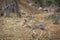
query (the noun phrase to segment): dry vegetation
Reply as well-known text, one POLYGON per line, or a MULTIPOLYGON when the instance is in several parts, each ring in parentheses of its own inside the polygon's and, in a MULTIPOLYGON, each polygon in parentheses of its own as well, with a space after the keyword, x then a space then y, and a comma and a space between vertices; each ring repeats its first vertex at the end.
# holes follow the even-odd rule
POLYGON ((41 12, 37 11, 37 13, 36 11, 33 7, 32 9, 31 6, 26 6, 28 5, 24 3, 21 5, 20 6, 23 11, 25 11, 26 14, 21 17, 22 18, 17 17, 14 15, 10 17, 0 17, 0 40, 39 40, 37 39, 42 40, 60 40, 59 37, 60 39, 60 23, 58 24, 52 24, 55 22, 51 20, 47 20, 47 18, 49 15, 49 14, 45 12, 41 12), (23 26, 25 22, 26 25, 27 26, 30 25, 32 28, 36 26, 33 25, 37 24, 38 26, 39 22, 41 22, 43 24, 46 29, 47 30, 42 30, 43 32, 41 36, 40 37, 41 32, 41 29, 35 29, 36 34, 34 34, 32 35, 33 32, 32 32, 31 28, 27 27, 23 26), (31 13, 31 15, 29 14, 27 13, 31 13), (49 32, 51 32, 50 34, 49 36, 49 32), (32 13, 36 13, 37 14, 34 14, 32 13), (32 17, 29 16, 33 15, 32 16, 32 17), (24 21, 26 20, 27 22, 24 21), (25 6, 24 7, 24 5, 25 5, 25 6), (33 9, 35 10, 32 10, 33 9), (27 25, 27 24, 28 24, 28 25, 27 25))
MULTIPOLYGON (((47 25, 45 26, 47 30, 43 32, 42 39, 45 40, 45 39, 48 40, 49 40, 48 35, 49 37, 48 32, 49 30, 51 33, 50 38, 56 40, 53 38, 56 38, 58 40, 60 37, 60 25, 58 23, 57 25, 53 24, 54 23, 50 20, 46 20, 45 17, 46 19, 46 15, 42 14, 43 15, 39 14, 41 15, 38 14, 37 14, 33 17, 35 18, 31 18, 33 19, 22 17, 23 18, 13 17, 8 18, 7 16, 7 18, 3 17, 0 18, 0 40, 35 40, 35 38, 40 38, 38 39, 42 38, 39 36, 41 33, 41 29, 35 29, 36 33, 35 35, 34 33, 34 37, 32 37, 32 33, 30 28, 27 28, 23 26, 24 22, 24 19, 28 21, 26 22, 33 27, 32 25, 34 25, 33 21, 35 21, 35 23, 40 22, 44 22, 45 24, 45 21, 47 25), (38 17, 36 16, 38 15, 38 17), (45 19, 45 20, 44 21, 44 19, 45 19), (33 22, 30 22, 31 21, 33 22), (46 39, 46 38, 47 38, 48 39, 46 39)), ((44 25, 44 24, 43 23, 43 25, 44 25)))

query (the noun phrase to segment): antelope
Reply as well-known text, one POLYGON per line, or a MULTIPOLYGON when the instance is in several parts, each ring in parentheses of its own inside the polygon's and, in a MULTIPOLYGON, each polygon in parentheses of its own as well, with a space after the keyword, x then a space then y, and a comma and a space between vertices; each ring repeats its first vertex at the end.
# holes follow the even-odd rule
MULTIPOLYGON (((48 35, 50 39, 51 32, 45 27, 46 23, 42 22, 38 22, 40 23, 32 23, 32 25, 31 25, 27 23, 28 24, 24 23, 26 28, 30 28, 32 33, 33 34, 31 34, 33 38, 34 33, 36 36, 36 29, 40 29, 41 31, 40 36, 41 37, 45 31, 48 31, 48 35)), ((39 39, 39 37, 37 38, 35 39, 37 40, 39 39)), ((26 19, 25 22, 27 22, 26 19)), ((33 21, 32 20, 32 22, 33 22, 33 21)))

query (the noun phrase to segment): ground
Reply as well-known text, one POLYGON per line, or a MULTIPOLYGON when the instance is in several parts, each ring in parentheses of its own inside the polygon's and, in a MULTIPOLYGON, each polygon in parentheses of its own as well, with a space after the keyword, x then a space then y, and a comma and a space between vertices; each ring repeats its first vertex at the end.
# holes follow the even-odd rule
MULTIPOLYGON (((47 29, 46 31, 45 30, 42 36, 44 36, 42 39, 44 40, 44 38, 48 37, 49 35, 48 35, 48 31, 50 31, 51 32, 50 38, 52 38, 53 40, 55 40, 55 39, 58 40, 59 39, 60 40, 59 38, 60 38, 60 25, 59 24, 53 24, 53 21, 50 20, 46 20, 47 17, 48 15, 45 14, 36 14, 36 15, 33 15, 35 17, 30 20, 29 18, 26 17, 19 18, 19 17, 2 17, 0 18, 0 40, 34 40, 34 38, 32 37, 32 33, 30 28, 27 28, 22 26, 24 22, 24 19, 26 19, 28 21, 27 23, 29 24, 30 23, 30 25, 34 25, 32 21, 31 23, 30 22, 32 20, 34 21, 34 20, 38 22, 44 22, 45 23, 46 22, 47 25, 45 26, 47 29), (37 15, 39 15, 37 16, 37 15)), ((40 29, 37 29, 35 30, 36 31, 36 35, 34 35, 35 38, 40 38, 39 34, 40 35, 41 31, 40 29)), ((32 26, 33 27, 33 26, 32 26)))
POLYGON ((39 40, 50 40, 51 39, 51 40, 60 40, 60 23, 59 24, 53 24, 54 23, 54 21, 50 20, 47 19, 50 14, 49 13, 44 12, 43 11, 41 12, 41 10, 38 10, 33 7, 28 5, 29 4, 23 1, 20 3, 20 8, 21 10, 24 13, 24 15, 22 14, 22 17, 20 18, 15 15, 14 15, 15 13, 13 15, 11 15, 11 17, 6 17, 4 16, 4 17, 0 17, 0 40, 38 40, 39 39, 39 40), (35 29, 35 32, 37 33, 32 35, 33 32, 31 31, 31 28, 28 27, 25 27, 27 25, 23 26, 24 25, 24 22, 26 24, 26 23, 32 27, 36 27, 34 26, 35 25, 35 22, 38 26, 39 22, 42 22, 45 28, 47 29, 43 31, 43 30, 40 29, 35 29), (43 32, 42 35, 41 35, 41 31, 43 32), (25 22, 25 20, 28 22, 25 22), (31 15, 32 17, 30 17, 31 15), (49 34, 50 33, 50 34, 49 34), (40 35, 41 35, 41 36, 40 35))

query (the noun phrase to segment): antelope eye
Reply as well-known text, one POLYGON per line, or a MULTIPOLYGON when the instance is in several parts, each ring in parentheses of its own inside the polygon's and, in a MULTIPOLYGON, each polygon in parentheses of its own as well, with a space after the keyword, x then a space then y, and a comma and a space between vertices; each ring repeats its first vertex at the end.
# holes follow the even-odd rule
POLYGON ((39 25, 42 26, 44 25, 39 25))
POLYGON ((46 30, 44 28, 40 28, 42 30, 46 30))

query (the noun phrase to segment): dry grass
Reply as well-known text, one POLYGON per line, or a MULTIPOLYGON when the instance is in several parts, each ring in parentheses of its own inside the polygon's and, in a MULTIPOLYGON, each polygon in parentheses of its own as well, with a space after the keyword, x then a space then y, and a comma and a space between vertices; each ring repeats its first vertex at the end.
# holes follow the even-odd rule
POLYGON ((13 17, 0 17, 0 40, 39 40, 37 39, 42 40, 60 40, 59 37, 60 39, 60 24, 56 24, 58 25, 52 23, 55 22, 51 20, 47 20, 47 18, 50 14, 43 12, 40 13, 40 11, 38 11, 30 6, 28 6, 28 4, 24 2, 25 3, 21 3, 20 5, 21 9, 23 9, 26 14, 26 16, 24 16, 21 18, 14 16, 13 15, 15 14, 12 15, 13 17), (36 34, 33 34, 33 37, 32 34, 31 28, 29 28, 23 27, 23 25, 25 21, 26 20, 27 20, 27 24, 31 25, 33 28, 34 22, 35 20, 35 23, 39 22, 43 22, 43 26, 45 22, 46 23, 45 27, 46 29, 42 34, 42 36, 40 36, 41 32, 41 29, 36 29, 35 32, 36 30, 36 34), (34 18, 26 17, 27 16, 31 16, 30 13, 31 13, 34 18), (51 32, 50 36, 47 34, 49 34, 48 31, 51 32), (33 10, 32 11, 32 9, 33 9, 33 10), (28 13, 29 13, 29 14, 28 15, 28 13), (33 15, 33 13, 34 13, 34 14, 33 15), (35 13, 36 13, 36 14, 35 15, 35 13), (31 21, 32 21, 32 22, 31 23, 31 21))
MULTIPOLYGON (((43 34, 42 37, 39 36, 41 32, 40 29, 36 29, 36 35, 35 33, 34 37, 32 37, 32 33, 30 28, 25 28, 22 26, 24 22, 24 19, 28 20, 27 24, 28 23, 30 22, 28 21, 32 21, 27 18, 23 18, 13 17, 8 17, 4 18, 6 17, 1 17, 0 20, 0 40, 37 40, 34 38, 39 38, 41 40, 46 40, 44 39, 49 40, 48 35, 48 31, 51 31, 51 37, 52 39, 57 38, 55 39, 60 38, 60 30, 59 32, 60 28, 60 27, 59 23, 58 25, 54 25, 52 21, 50 20, 46 20, 45 18, 49 15, 43 15, 39 14, 41 15, 38 14, 34 16, 35 15, 33 15, 35 18, 31 20, 34 20, 38 22, 46 22, 48 24, 46 26, 47 30, 46 32, 45 30, 43 34), (37 17, 37 15, 38 15, 38 16, 37 17), (44 21, 44 19, 45 19, 45 20, 44 21), (48 27, 48 28, 47 29, 47 27, 48 27)), ((32 25, 34 25, 33 23, 32 25)))

